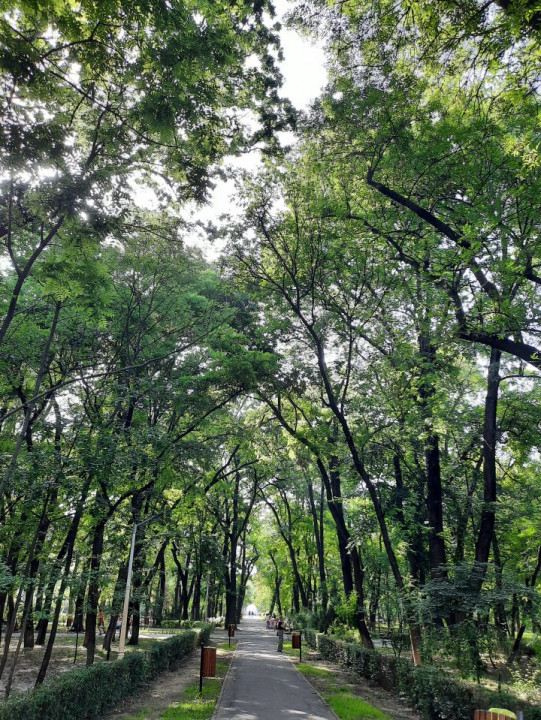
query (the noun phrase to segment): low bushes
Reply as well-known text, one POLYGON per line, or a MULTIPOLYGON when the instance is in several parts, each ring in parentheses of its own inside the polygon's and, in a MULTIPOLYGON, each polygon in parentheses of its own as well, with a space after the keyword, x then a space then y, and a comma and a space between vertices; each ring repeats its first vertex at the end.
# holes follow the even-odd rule
POLYGON ((312 629, 304 630, 305 640, 310 647, 317 648, 323 658, 350 668, 356 674, 398 694, 405 702, 414 705, 425 720, 472 720, 475 710, 495 706, 524 710, 524 720, 541 720, 541 708, 530 706, 511 695, 502 693, 493 693, 472 687, 452 677, 442 669, 434 666, 415 667, 407 660, 386 655, 372 650, 368 650, 358 644, 344 642, 333 637, 321 634, 312 629))
POLYGON ((85 720, 99 716, 162 672, 174 667, 179 660, 195 649, 199 642, 207 643, 213 626, 207 625, 198 630, 188 630, 161 642, 157 640, 146 652, 131 652, 121 660, 97 663, 87 668, 69 671, 58 676, 36 690, 14 696, 0 706, 0 720, 85 720))
POLYGON ((208 624, 203 621, 182 620, 176 619, 169 619, 165 620, 158 626, 151 628, 151 630, 168 629, 187 629, 202 628, 208 624))

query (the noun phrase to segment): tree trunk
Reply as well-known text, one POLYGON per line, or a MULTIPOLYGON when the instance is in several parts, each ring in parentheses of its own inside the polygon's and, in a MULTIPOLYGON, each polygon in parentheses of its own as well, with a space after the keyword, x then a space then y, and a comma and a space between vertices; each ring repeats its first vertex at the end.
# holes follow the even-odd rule
POLYGON ((199 621, 201 617, 201 575, 198 571, 192 579, 190 593, 191 595, 193 591, 192 599, 192 603, 191 614, 193 621, 199 621))
POLYGON ((237 584, 237 569, 236 565, 237 545, 237 539, 236 534, 231 533, 229 538, 228 565, 225 574, 226 605, 225 620, 225 627, 236 623, 237 584))
POLYGON ((434 431, 432 412, 429 404, 434 396, 434 387, 432 376, 435 371, 436 348, 426 334, 420 334, 418 339, 421 364, 420 373, 419 404, 421 408, 423 420, 428 431, 424 443, 426 482, 427 493, 426 502, 429 532, 428 536, 431 579, 441 579, 447 577, 446 564, 446 552, 443 534, 443 508, 439 440, 439 435, 434 431))
POLYGON ((497 417, 498 396, 500 380, 499 371, 500 367, 501 351, 492 347, 488 373, 485 405, 483 435, 483 507, 475 551, 475 563, 470 581, 475 592, 480 592, 486 573, 490 550, 492 544, 495 524, 497 494, 496 473, 497 417))
POLYGON ((355 603, 354 618, 355 626, 359 631, 363 645, 369 649, 373 649, 373 643, 365 620, 363 574, 359 553, 356 548, 350 547, 351 541, 350 534, 345 521, 341 491, 341 478, 339 470, 339 461, 336 456, 331 456, 329 473, 321 460, 317 461, 321 476, 327 492, 327 503, 336 526, 344 589, 347 598, 351 597, 355 592, 355 603))
POLYGON ((155 610, 154 614, 156 619, 156 624, 161 627, 163 620, 163 612, 165 599, 166 583, 165 560, 165 547, 162 546, 159 556, 159 573, 158 584, 156 592, 156 598, 154 606, 155 610))
POLYGON ((310 479, 307 479, 308 493, 314 529, 314 536, 316 545, 321 596, 321 605, 323 613, 327 612, 328 600, 328 595, 326 575, 324 549, 323 528, 323 524, 320 524, 317 509, 315 503, 312 483, 310 479))
POLYGON ((71 632, 76 632, 81 633, 85 631, 84 622, 84 602, 88 580, 89 561, 86 561, 78 583, 75 604, 74 618, 72 626, 70 629, 71 632))
POLYGON ((58 597, 55 608, 53 621, 49 638, 36 681, 36 687, 43 683, 49 665, 56 636, 63 598, 71 565, 76 538, 81 518, 83 514, 85 501, 90 487, 91 480, 90 476, 85 482, 80 498, 77 504, 70 528, 65 539, 61 553, 65 552, 65 559, 58 597))
POLYGON ((111 644, 115 635, 117 622, 121 611, 126 587, 128 568, 127 562, 120 566, 115 586, 115 590, 111 607, 111 614, 108 626, 103 641, 103 647, 107 652, 108 659, 111 648, 111 644))
MULTIPOLYGON (((493 536, 493 551, 495 570, 495 582, 498 595, 502 596, 503 590, 503 569, 500 555, 499 546, 496 535, 495 533, 493 536)), ((509 632, 504 599, 498 599, 495 604, 494 609, 494 619, 496 628, 508 634, 509 632)))
POLYGON ((273 553, 269 551, 269 556, 273 564, 275 572, 274 579, 274 587, 273 596, 271 604, 270 614, 272 615, 274 608, 275 603, 278 608, 278 612, 281 617, 282 613, 282 606, 280 588, 281 590, 282 577, 278 570, 278 566, 273 553))
POLYGON ((106 520, 102 520, 97 523, 94 529, 90 565, 90 570, 87 601, 86 624, 85 640, 84 644, 87 650, 86 666, 90 666, 94 663, 96 643, 96 631, 100 588, 99 573, 103 548, 105 526, 106 520))

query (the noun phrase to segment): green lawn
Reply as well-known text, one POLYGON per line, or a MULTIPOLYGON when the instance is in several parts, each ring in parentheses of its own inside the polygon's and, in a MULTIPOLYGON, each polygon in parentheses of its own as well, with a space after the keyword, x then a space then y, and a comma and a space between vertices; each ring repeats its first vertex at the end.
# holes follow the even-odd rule
POLYGON ((182 694, 180 701, 171 705, 161 717, 161 720, 210 720, 220 691, 221 684, 218 679, 205 679, 203 683, 203 693, 201 698, 199 695, 199 685, 195 684, 187 688, 182 694))
POLYGON ((226 642, 222 643, 217 646, 220 650, 227 651, 231 650, 231 651, 235 650, 237 642, 238 641, 232 639, 230 647, 228 642, 226 642))
POLYGON ((324 668, 320 668, 312 665, 308 663, 301 663, 296 667, 307 677, 333 678, 333 673, 329 670, 324 668))
POLYGON ((346 687, 335 684, 335 675, 331 670, 303 662, 296 666, 307 679, 312 678, 323 682, 323 689, 320 682, 317 686, 325 700, 341 720, 360 720, 364 718, 375 720, 390 720, 389 716, 381 710, 373 706, 351 693, 346 687))
POLYGON ((359 720, 362 718, 378 720, 390 720, 389 716, 382 711, 370 705, 370 704, 348 692, 341 691, 334 693, 327 693, 323 696, 326 701, 332 708, 337 715, 343 720, 359 720))

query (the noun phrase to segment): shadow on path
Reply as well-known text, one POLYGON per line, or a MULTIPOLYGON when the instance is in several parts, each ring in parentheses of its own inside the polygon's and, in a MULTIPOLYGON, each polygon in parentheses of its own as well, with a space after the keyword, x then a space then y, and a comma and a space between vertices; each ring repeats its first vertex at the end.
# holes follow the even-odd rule
POLYGON ((323 702, 319 696, 295 668, 287 656, 276 651, 277 641, 275 632, 265 629, 261 620, 249 618, 243 620, 242 628, 238 631, 238 643, 236 652, 223 689, 219 704, 212 720, 336 720, 336 716, 323 702))

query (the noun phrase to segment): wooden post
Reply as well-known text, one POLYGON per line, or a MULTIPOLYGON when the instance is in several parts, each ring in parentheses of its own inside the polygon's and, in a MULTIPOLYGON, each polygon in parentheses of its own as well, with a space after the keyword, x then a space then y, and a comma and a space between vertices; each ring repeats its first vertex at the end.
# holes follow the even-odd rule
POLYGON ((75 647, 74 664, 76 663, 78 651, 78 643, 79 635, 79 631, 77 628, 76 633, 76 642, 75 647))
POLYGON ((201 642, 201 651, 200 670, 200 674, 199 691, 199 695, 202 696, 203 677, 203 673, 204 651, 204 644, 205 643, 201 642))

